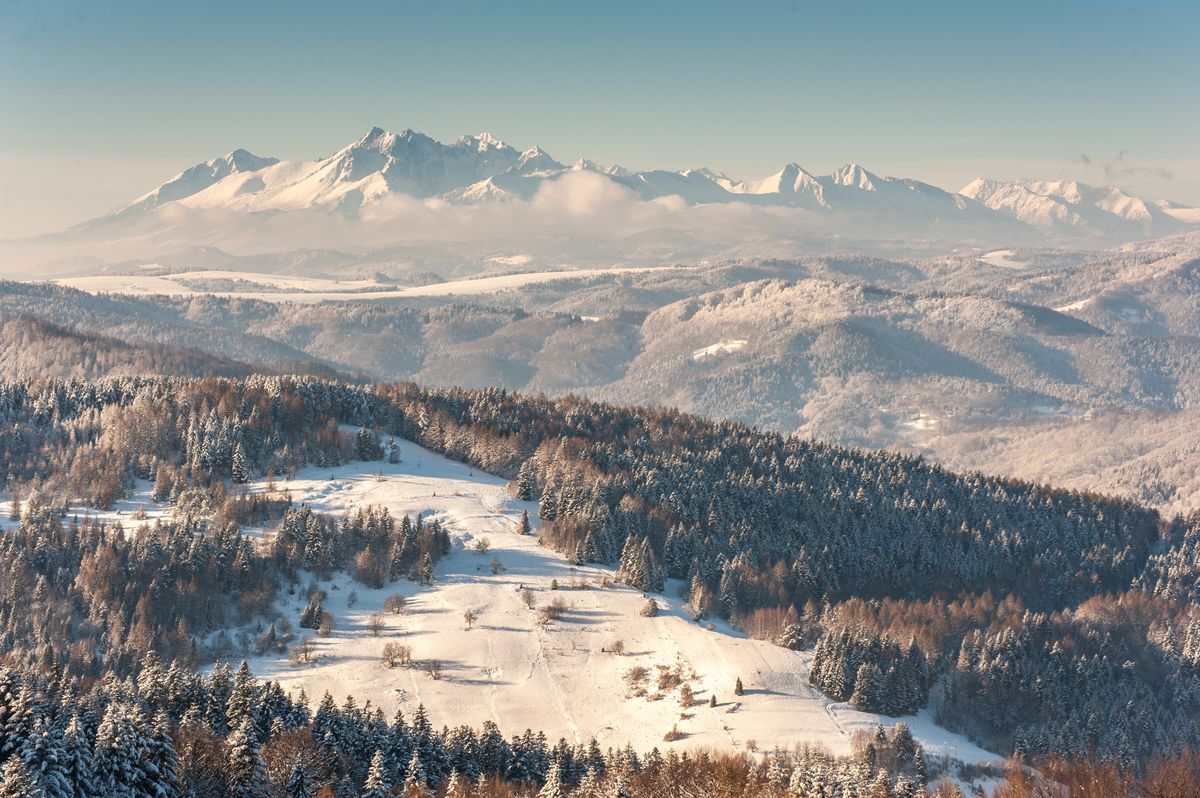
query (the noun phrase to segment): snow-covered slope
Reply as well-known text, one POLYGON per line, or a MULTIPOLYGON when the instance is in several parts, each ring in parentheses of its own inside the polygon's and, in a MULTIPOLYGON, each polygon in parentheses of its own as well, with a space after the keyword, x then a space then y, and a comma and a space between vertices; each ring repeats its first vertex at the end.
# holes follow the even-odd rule
MULTIPOLYGON (((657 600, 663 610, 653 619, 639 614, 647 599, 638 591, 612 583, 613 571, 597 566, 576 567, 516 530, 522 509, 536 522, 536 504, 510 499, 502 480, 478 472, 402 441, 400 465, 356 463, 333 469, 307 468, 285 485, 297 502, 307 502, 318 512, 336 513, 371 504, 385 504, 394 516, 422 514, 446 524, 454 540, 453 553, 439 562, 435 584, 426 589, 404 580, 374 591, 341 576, 324 585, 338 629, 329 638, 316 638, 317 664, 297 667, 284 658, 266 657, 252 662, 255 671, 292 689, 303 687, 315 701, 328 689, 339 701, 352 694, 360 705, 368 699, 389 713, 398 708, 410 713, 423 702, 435 724, 497 722, 507 734, 530 728, 581 742, 594 735, 603 746, 631 743, 640 750, 671 745, 767 748, 801 741, 822 742, 838 753, 848 751, 853 731, 896 720, 862 713, 828 699, 806 684, 810 656, 744 637, 720 623, 694 623, 682 608, 675 583, 657 600), (678 689, 657 690, 659 666, 679 673, 697 694, 694 706, 681 708, 678 689), (408 609, 401 615, 384 614, 384 630, 376 637, 368 630, 368 618, 382 611, 385 598, 398 592, 407 596, 408 609), (411 646, 416 666, 391 668, 382 667, 379 654, 388 641, 411 646), (568 608, 561 619, 543 623, 522 597, 526 589, 540 608, 559 598, 568 608), (635 695, 625 677, 635 666, 649 669, 646 695, 635 695), (442 677, 434 680, 421 665, 432 659, 442 663, 442 677), (479 613, 473 629, 465 629, 464 612, 479 613), (676 744, 662 739, 674 726, 682 735, 676 744), (480 539, 491 544, 485 555, 473 550, 480 539), (745 682, 745 695, 733 695, 737 678, 745 682), (492 572, 493 556, 503 569, 492 572)), ((992 759, 992 755, 933 723, 927 713, 906 719, 931 752, 971 761, 992 759)), ((299 589, 284 610, 295 618, 303 605, 299 589)))
POLYGON ((279 163, 278 159, 256 156, 243 149, 237 149, 222 157, 195 165, 175 176, 160 186, 114 212, 112 216, 118 218, 152 210, 166 204, 186 199, 230 177, 243 176, 236 184, 243 184, 245 176, 261 172, 279 163))

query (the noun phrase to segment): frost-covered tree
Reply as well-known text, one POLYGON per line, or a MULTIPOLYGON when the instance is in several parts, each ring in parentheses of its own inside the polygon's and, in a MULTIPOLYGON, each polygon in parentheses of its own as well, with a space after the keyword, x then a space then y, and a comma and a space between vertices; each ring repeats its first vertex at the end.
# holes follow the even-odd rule
POLYGON ((267 784, 253 720, 247 716, 238 728, 230 734, 227 744, 228 751, 227 762, 227 784, 231 798, 263 798, 267 793, 267 784))
POLYGON ((0 775, 0 798, 29 798, 37 794, 38 788, 36 783, 28 772, 22 760, 18 757, 10 757, 5 764, 0 775))

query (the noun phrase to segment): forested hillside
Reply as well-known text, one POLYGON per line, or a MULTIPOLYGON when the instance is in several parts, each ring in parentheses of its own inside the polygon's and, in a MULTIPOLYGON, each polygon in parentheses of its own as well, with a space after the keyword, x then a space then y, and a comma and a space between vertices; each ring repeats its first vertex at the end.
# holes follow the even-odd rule
POLYGON ((84 333, 37 319, 21 316, 7 318, 0 315, 0 366, 10 379, 28 379, 40 376, 93 379, 103 377, 155 374, 178 376, 214 376, 241 377, 256 372, 255 368, 247 364, 199 350, 156 344, 129 344, 114 338, 84 333))
MULTIPOLYGON (((140 379, 6 383, 0 390, 4 427, 0 453, 21 531, 6 536, 4 635, 13 660, 85 674, 131 673, 148 650, 194 662, 206 656, 199 642, 211 631, 269 614, 279 575, 298 565, 345 568, 365 551, 384 564, 397 548, 394 528, 314 519, 288 528, 293 548, 258 551, 238 526, 281 517, 286 508, 237 490, 250 475, 384 455, 374 434, 349 439, 336 425, 352 424, 400 436, 511 480, 517 495, 541 497, 543 542, 581 561, 619 562, 625 580, 648 591, 683 588, 697 618, 712 612, 789 647, 816 646, 812 680, 819 688, 868 709, 900 714, 933 701, 942 720, 990 745, 1040 754, 1100 754, 1134 762, 1151 752, 1195 744, 1200 626, 1193 604, 1195 520, 1165 519, 1130 502, 977 475, 956 475, 915 458, 835 447, 669 412, 518 396, 499 391, 423 390, 411 385, 352 386, 309 379, 254 377, 242 381, 140 379), (109 526, 77 522, 71 506, 111 504, 140 478, 176 505, 174 520, 134 539, 109 526), (36 617, 24 606, 34 596, 36 617)), ((437 557, 440 546, 433 539, 404 557, 437 557)), ((401 563, 387 578, 407 575, 413 566, 401 563)))
MULTIPOLYGON (((736 260, 624 271, 618 268, 533 273, 500 258, 475 279, 422 278, 418 288, 396 253, 379 253, 375 271, 351 257, 357 268, 319 253, 297 251, 287 258, 230 262, 221 252, 180 253, 149 264, 109 264, 106 275, 69 281, 94 293, 43 283, 0 283, 0 313, 44 321, 81 335, 110 337, 134 346, 192 349, 254 365, 257 372, 319 374, 382 381, 411 380, 433 387, 495 388, 556 395, 572 393, 618 404, 653 404, 841 444, 923 454, 960 472, 976 469, 1128 497, 1172 514, 1200 508, 1199 435, 1188 422, 1200 396, 1197 242, 1194 235, 1107 251, 1024 249, 927 257, 884 258, 853 254, 736 260), (1131 458, 1113 450, 1114 438, 1133 449, 1131 458)), ((43 358, 51 374, 104 377, 98 365, 86 374, 65 371, 53 354, 37 346, 8 358, 33 374, 43 358)), ((180 373, 166 365, 137 373, 180 373)), ((117 361, 108 373, 127 373, 117 361)))

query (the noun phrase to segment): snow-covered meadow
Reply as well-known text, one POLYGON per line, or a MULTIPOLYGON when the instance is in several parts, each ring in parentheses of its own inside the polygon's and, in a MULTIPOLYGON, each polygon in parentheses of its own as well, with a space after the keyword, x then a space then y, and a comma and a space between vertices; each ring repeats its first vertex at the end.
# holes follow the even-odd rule
MULTIPOLYGON (((439 562, 432 588, 404 580, 371 590, 342 573, 323 585, 337 629, 328 637, 313 637, 315 664, 297 665, 281 654, 253 659, 253 670, 293 691, 303 687, 314 702, 328 690, 340 704, 350 694, 360 705, 369 700, 389 714, 398 708, 410 712, 423 703, 436 725, 478 724, 492 719, 508 734, 529 728, 576 741, 595 736, 602 746, 631 744, 640 750, 671 745, 763 749, 819 741, 838 753, 849 751, 854 730, 895 722, 829 700, 807 684, 810 655, 744 637, 721 623, 696 623, 682 607, 675 582, 656 600, 662 609, 655 618, 639 614, 648 601, 641 592, 612 582, 616 574, 608 567, 576 566, 517 531, 522 510, 527 511, 536 528, 536 503, 513 500, 503 481, 400 440, 401 463, 354 463, 330 469, 310 467, 279 487, 318 512, 336 514, 373 504, 386 506, 397 519, 406 514, 436 518, 452 533, 453 552, 439 562), (381 665, 381 650, 389 641, 412 647, 413 665, 390 668, 381 665), (680 679, 694 692, 694 704, 681 707, 679 687, 658 690, 659 674, 665 670, 664 684, 680 679), (561 619, 542 622, 540 609, 560 598, 567 608, 561 619), (395 615, 384 612, 384 600, 398 592, 407 597, 406 611, 395 615), (627 675, 639 666, 648 672, 642 690, 632 689, 627 675), (378 636, 372 633, 370 619, 379 614, 383 620, 378 636), (469 631, 463 616, 468 610, 479 615, 469 631), (437 660, 441 678, 432 678, 426 665, 437 660), (739 677, 746 687, 741 697, 733 693, 739 677), (663 740, 675 728, 675 742, 663 740), (486 553, 475 547, 487 540, 486 553), (502 569, 493 573, 493 557, 502 569)), ((930 752, 973 762, 995 758, 964 739, 937 727, 927 713, 905 719, 930 752)), ((305 579, 278 609, 296 619, 304 604, 305 579)))

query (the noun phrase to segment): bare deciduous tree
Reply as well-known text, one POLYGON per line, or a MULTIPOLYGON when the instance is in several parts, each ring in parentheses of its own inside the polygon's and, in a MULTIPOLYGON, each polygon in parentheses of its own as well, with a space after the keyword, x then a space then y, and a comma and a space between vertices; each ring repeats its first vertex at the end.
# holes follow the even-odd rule
POLYGON ((385 645, 381 654, 381 660, 384 666, 390 668, 400 666, 406 666, 411 664, 412 654, 410 646, 404 645, 394 642, 390 642, 385 645))
POLYGON ((296 664, 309 664, 315 660, 313 641, 311 637, 306 636, 290 648, 289 655, 292 662, 296 664))

